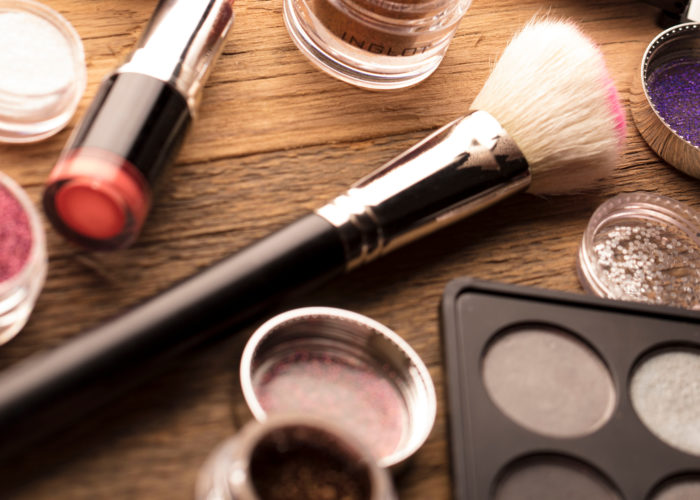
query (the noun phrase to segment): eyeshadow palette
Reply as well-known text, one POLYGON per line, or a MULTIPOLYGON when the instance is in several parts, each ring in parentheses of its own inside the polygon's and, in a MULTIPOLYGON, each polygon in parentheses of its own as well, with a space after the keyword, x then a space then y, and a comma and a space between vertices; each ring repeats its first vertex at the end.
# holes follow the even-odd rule
POLYGON ((700 313, 662 306, 654 306, 464 279, 452 281, 444 293, 441 316, 448 392, 454 498, 462 500, 687 500, 700 498, 700 313))

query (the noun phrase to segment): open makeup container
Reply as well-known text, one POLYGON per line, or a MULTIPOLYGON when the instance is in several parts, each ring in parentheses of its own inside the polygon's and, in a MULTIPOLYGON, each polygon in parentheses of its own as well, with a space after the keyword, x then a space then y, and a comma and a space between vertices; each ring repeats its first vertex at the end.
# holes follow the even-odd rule
POLYGON ((26 323, 44 283, 47 270, 47 260, 45 236, 39 213, 23 189, 9 177, 0 172, 0 345, 8 341, 16 335, 26 323))
POLYGON ((684 500, 700 498, 700 332, 700 314, 667 307, 617 302, 591 297, 462 279, 451 282, 443 294, 442 324, 448 391, 454 497, 465 500, 551 500, 684 500))
POLYGON ((396 498, 389 474, 401 469, 429 437, 436 415, 436 397, 433 382, 423 362, 407 343, 384 325, 357 313, 329 307, 307 307, 286 312, 272 318, 257 329, 245 347, 240 366, 242 394, 255 420, 213 452, 200 471, 197 489, 197 499, 228 498, 275 500, 303 498, 318 500, 341 498, 349 500, 390 500, 396 498), (350 488, 346 493, 339 481, 350 488), (325 464, 332 463, 331 472, 325 464))
POLYGON ((601 297, 675 306, 690 309, 700 310, 700 215, 690 207, 672 199, 651 193, 639 192, 618 195, 603 203, 594 213, 589 222, 580 246, 577 265, 581 283, 586 290, 601 297))
POLYGON ((401 88, 417 84, 432 74, 437 68, 442 60, 460 21, 471 4, 471 0, 284 0, 284 20, 291 38, 304 55, 318 68, 341 80, 359 87, 376 90, 401 88))
POLYGON ((432 380, 426 367, 412 348, 394 332, 374 320, 353 312, 328 307, 309 307, 286 312, 264 323, 253 335, 244 350, 240 367, 240 379, 244 397, 254 417, 262 422, 270 415, 294 413, 314 416, 337 424, 354 434, 371 452, 381 466, 394 469, 400 468, 423 444, 430 434, 436 415, 436 397, 432 380))
POLYGON ((74 27, 56 11, 38 2, 31 0, 0 0, 0 67, 4 68, 0 76, 0 142, 23 143, 37 141, 53 135, 63 128, 74 114, 86 86, 86 72, 82 42, 74 27))
POLYGON ((277 416, 262 423, 252 422, 213 451, 202 468, 197 481, 195 499, 200 500, 289 500, 293 499, 393 500, 397 499, 388 470, 379 467, 367 449, 344 430, 330 423, 305 416, 277 416))
MULTIPOLYGON (((689 175, 700 179, 700 22, 690 22, 671 27, 657 36, 646 49, 630 97, 631 110, 638 129, 651 148, 664 160, 689 175)), ((691 3, 692 14, 700 17, 700 1, 691 3)))

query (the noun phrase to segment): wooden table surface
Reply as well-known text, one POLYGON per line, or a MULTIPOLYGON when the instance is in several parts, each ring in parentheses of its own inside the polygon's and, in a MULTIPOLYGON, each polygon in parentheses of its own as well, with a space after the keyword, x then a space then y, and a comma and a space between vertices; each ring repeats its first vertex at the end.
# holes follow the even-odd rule
MULTIPOLYGON (((577 20, 602 48, 626 108, 632 80, 645 47, 658 31, 655 9, 635 0, 476 0, 465 17, 440 68, 428 80, 411 89, 380 93, 361 91, 318 72, 293 45, 283 25, 281 0, 239 0, 235 6, 237 21, 205 91, 199 117, 160 192, 142 236, 133 248, 107 254, 85 252, 66 242, 46 224, 50 257, 48 280, 30 322, 19 336, 0 349, 0 369, 37 351, 57 345, 238 249, 338 195, 350 184, 435 129, 465 112, 512 34, 533 15, 547 13, 577 20)), ((628 113, 627 144, 614 174, 598 193, 546 199, 520 195, 358 271, 342 277, 288 305, 331 305, 363 313, 391 327, 411 343, 428 365, 438 390, 439 412, 434 433, 397 484, 402 499, 442 499, 450 496, 443 372, 437 309, 444 286, 452 277, 465 276, 581 293, 575 271, 575 253, 590 215, 600 203, 616 193, 646 190, 673 197, 700 209, 700 182, 676 171, 656 157, 639 136, 628 113)), ((191 499, 197 469, 216 443, 235 432, 248 418, 237 392, 238 353, 254 325, 217 344, 201 348, 174 364, 168 370, 88 420, 79 422, 54 442, 34 448, 0 467, 0 499, 191 499)), ((89 82, 77 116, 81 116, 105 74, 131 51, 156 2, 139 0, 45 0, 74 24, 85 45, 89 82)), ((30 146, 0 145, 0 168, 23 185, 37 202, 47 176, 77 119, 54 138, 30 146)))

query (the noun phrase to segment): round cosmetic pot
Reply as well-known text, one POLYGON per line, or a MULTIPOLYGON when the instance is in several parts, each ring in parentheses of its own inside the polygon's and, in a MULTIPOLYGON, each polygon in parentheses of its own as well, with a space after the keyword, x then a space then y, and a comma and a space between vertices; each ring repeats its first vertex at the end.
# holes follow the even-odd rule
POLYGON ((345 310, 322 307, 308 307, 283 313, 264 323, 252 336, 244 350, 240 367, 240 377, 243 396, 254 417, 263 422, 269 415, 296 413, 309 415, 337 424, 356 436, 373 455, 381 466, 397 470, 424 444, 432 429, 436 415, 436 398, 433 382, 427 369, 419 357, 407 343, 387 327, 367 317, 345 310))
POLYGON ((33 142, 49 137, 62 129, 74 114, 86 86, 86 70, 82 43, 79 35, 66 19, 53 9, 32 0, 0 0, 0 67, 4 68, 0 76, 0 142, 19 143, 33 142))
POLYGON ((577 266, 581 284, 587 291, 605 298, 669 305, 683 308, 700 310, 700 215, 688 206, 669 198, 649 193, 629 193, 615 196, 600 206, 594 213, 588 224, 579 250, 577 266))
POLYGON ((27 321, 45 281, 48 265, 44 230, 37 210, 22 188, 0 171, 0 346, 11 339, 23 328, 27 321))
POLYGON ((637 74, 632 89, 630 100, 633 117, 640 133, 649 145, 662 159, 689 175, 700 179, 700 83, 700 23, 688 23, 675 26, 661 33, 653 40, 644 53, 640 70, 637 74))
POLYGON ((358 87, 374 90, 401 88, 417 84, 434 72, 441 62, 461 19, 471 4, 470 0, 284 0, 284 19, 292 40, 314 65, 334 77, 358 87))
POLYGON ((286 415, 272 418, 263 423, 253 422, 248 424, 236 435, 225 441, 212 452, 201 469, 197 480, 195 496, 196 500, 283 500, 301 498, 309 500, 339 499, 350 500, 397 500, 390 476, 386 469, 380 468, 372 456, 351 436, 339 428, 324 422, 301 416, 286 415))

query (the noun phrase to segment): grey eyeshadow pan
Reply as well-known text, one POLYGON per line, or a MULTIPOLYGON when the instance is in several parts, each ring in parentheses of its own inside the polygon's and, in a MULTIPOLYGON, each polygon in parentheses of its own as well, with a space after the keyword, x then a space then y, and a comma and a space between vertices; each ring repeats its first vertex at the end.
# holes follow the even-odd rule
POLYGON ((612 414, 616 397, 615 388, 608 369, 596 353, 585 344, 569 333, 549 327, 526 326, 504 332, 488 347, 482 366, 484 384, 492 400, 501 411, 520 425, 534 432, 553 437, 574 437, 589 434, 602 426, 612 414))
POLYGON ((492 500, 623 500, 619 494, 605 477, 592 468, 576 460, 555 456, 543 456, 524 459, 507 468, 506 473, 498 480, 492 500))

